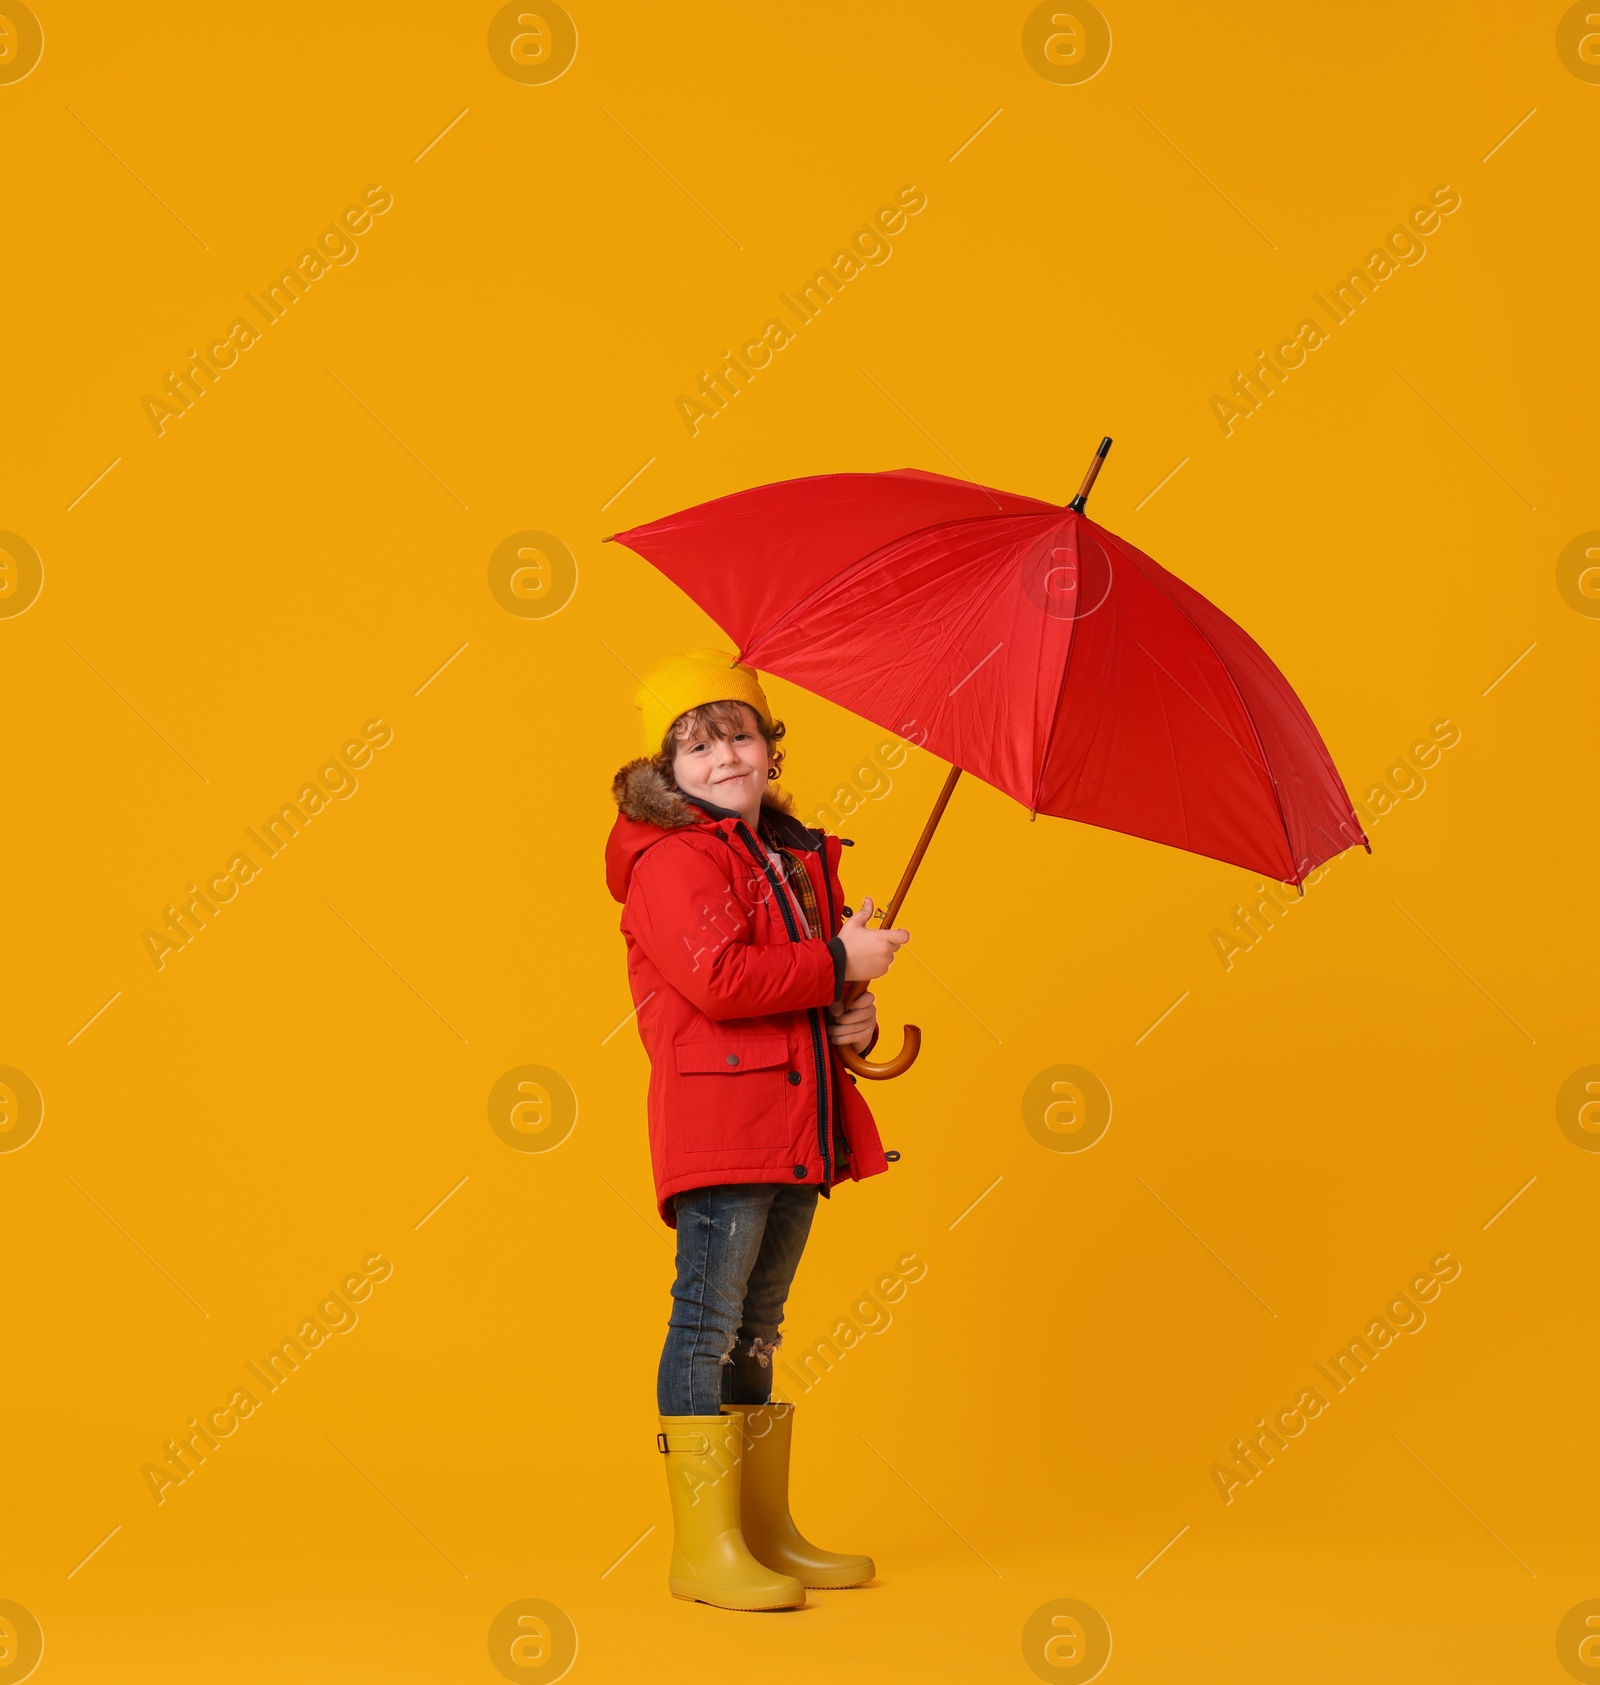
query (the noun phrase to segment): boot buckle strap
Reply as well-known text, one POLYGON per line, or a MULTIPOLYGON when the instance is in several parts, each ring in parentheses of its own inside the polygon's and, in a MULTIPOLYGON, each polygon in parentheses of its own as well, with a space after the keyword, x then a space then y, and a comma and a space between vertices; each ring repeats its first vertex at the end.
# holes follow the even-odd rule
POLYGON ((707 1455, 710 1449, 708 1437, 704 1433, 670 1434, 659 1432, 656 1436, 658 1451, 663 1455, 673 1452, 685 1453, 697 1456, 707 1455))

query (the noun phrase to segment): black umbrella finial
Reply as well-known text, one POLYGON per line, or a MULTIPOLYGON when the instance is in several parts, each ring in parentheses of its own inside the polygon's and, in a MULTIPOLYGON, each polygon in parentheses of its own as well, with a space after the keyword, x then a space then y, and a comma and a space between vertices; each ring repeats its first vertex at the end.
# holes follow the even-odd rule
POLYGON ((1087 496, 1094 483, 1113 440, 1110 436, 1105 436, 1089 466, 1078 492, 1067 507, 1071 510, 1080 513, 1084 512, 1087 496))

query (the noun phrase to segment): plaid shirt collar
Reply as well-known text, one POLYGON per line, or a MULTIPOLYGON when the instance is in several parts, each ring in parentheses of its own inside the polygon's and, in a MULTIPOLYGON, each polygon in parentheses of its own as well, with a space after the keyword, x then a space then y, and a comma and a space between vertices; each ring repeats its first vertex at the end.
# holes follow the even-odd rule
POLYGON ((788 882, 805 915, 810 935, 814 938, 826 937, 813 883, 800 856, 777 840, 771 827, 764 823, 761 827, 761 841, 782 863, 788 882))

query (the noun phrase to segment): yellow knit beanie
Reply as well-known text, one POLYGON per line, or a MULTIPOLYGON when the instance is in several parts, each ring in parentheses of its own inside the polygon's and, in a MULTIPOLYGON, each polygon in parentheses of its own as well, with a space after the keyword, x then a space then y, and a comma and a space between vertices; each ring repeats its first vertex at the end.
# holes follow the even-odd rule
POLYGON ((749 704, 769 726, 773 715, 754 668, 739 664, 734 655, 721 649, 697 649, 669 657, 647 674, 642 686, 635 694, 634 703, 642 712, 644 742, 647 755, 660 754, 667 731, 682 714, 703 704, 726 700, 749 704))

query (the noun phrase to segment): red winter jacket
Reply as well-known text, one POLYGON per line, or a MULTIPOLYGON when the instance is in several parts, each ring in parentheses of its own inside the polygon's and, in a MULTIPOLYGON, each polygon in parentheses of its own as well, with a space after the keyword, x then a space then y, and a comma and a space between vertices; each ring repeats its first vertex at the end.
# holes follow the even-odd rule
MULTIPOLYGON (((639 1032, 651 1061, 648 1120, 658 1208, 666 1224, 676 1227, 672 1197, 685 1189, 728 1183, 791 1182, 831 1185, 884 1171, 886 1160, 870 1110, 827 1039, 825 1010, 843 988, 843 943, 810 936, 785 882, 770 866, 761 840, 730 810, 689 801, 645 759, 624 766, 613 782, 619 813, 606 847, 607 887, 624 908, 621 923, 639 1032)), ((844 918, 838 868, 840 841, 767 804, 762 814, 784 846, 802 855, 829 938, 835 938, 844 918)))

